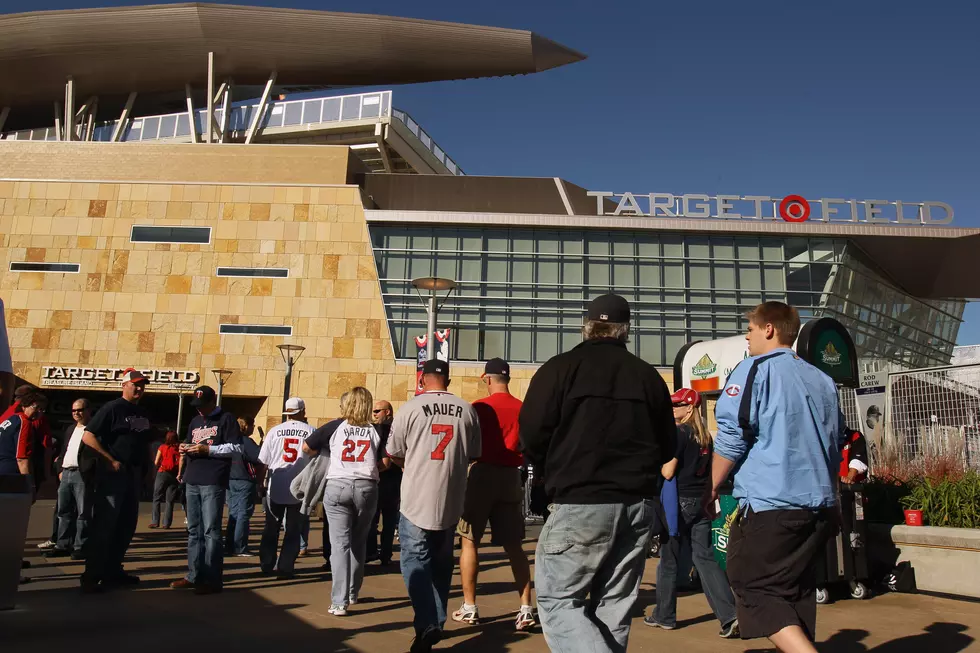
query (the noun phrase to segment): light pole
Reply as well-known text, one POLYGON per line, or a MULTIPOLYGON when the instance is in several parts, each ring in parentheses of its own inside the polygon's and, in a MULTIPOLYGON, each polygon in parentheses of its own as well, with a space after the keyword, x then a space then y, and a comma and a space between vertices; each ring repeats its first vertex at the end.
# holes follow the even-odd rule
POLYGON ((412 280, 412 284, 426 308, 428 317, 427 324, 427 360, 432 360, 435 356, 435 342, 434 333, 436 329, 436 320, 439 306, 438 293, 443 290, 448 291, 443 299, 444 301, 457 286, 456 282, 450 279, 434 277, 423 277, 412 280), (430 291, 427 299, 423 298, 422 290, 430 291))
POLYGON ((289 397, 293 366, 295 362, 305 350, 305 347, 293 344, 281 344, 277 346, 280 351, 286 366, 286 374, 284 382, 284 389, 282 410, 284 411, 286 403, 289 397))
POLYGON ((228 378, 233 374, 233 370, 223 369, 214 369, 212 371, 218 382, 217 400, 217 404, 220 408, 222 402, 223 388, 228 378))

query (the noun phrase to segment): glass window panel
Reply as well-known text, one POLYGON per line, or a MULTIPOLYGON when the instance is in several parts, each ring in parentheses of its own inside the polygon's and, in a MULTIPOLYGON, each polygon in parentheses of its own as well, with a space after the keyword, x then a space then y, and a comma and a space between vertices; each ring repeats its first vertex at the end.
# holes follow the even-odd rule
POLYGON ((588 284, 591 286, 608 286, 610 282, 610 267, 608 259, 604 258, 600 259, 589 259, 587 264, 588 270, 588 284))
POLYGON ((637 235, 637 254, 642 257, 659 257, 660 253, 660 244, 656 236, 651 236, 644 234, 637 235))
POLYGON ((691 259, 708 260, 710 256, 709 240, 707 237, 693 236, 687 237, 688 255, 691 259))
POLYGON ((562 251, 566 254, 580 254, 584 253, 584 247, 583 234, 580 232, 575 232, 574 235, 566 235, 562 240, 562 251))
POLYGON ((621 289, 622 293, 630 295, 636 294, 632 287, 635 285, 635 272, 636 268, 632 262, 617 261, 613 263, 613 283, 615 287, 621 289))
POLYGON ((655 296, 659 297, 659 290, 662 284, 662 268, 660 264, 656 262, 642 262, 638 264, 639 282, 640 287, 652 290, 655 296))
POLYGON ((352 96, 350 97, 344 97, 342 101, 341 120, 355 120, 359 118, 360 112, 360 96, 352 96))
POLYGON ((784 254, 782 241, 770 240, 767 239, 762 242, 762 258, 766 261, 782 261, 784 254))
POLYGON ((565 257, 561 263, 562 273, 562 284, 568 289, 574 291, 584 283, 584 262, 580 259, 565 257))
POLYGON ((682 258, 684 255, 684 243, 682 237, 670 235, 666 235, 661 238, 661 242, 663 247, 663 256, 673 258, 682 258))
POLYGON ((588 250, 588 254, 593 255, 608 255, 610 252, 610 244, 603 233, 591 234, 587 244, 588 250))
POLYGON ((707 263, 697 263, 691 262, 688 266, 689 278, 688 287, 697 290, 706 290, 711 288, 711 280, 710 265, 707 263))
POLYGON ((379 95, 369 95, 363 97, 362 104, 362 109, 361 118, 374 118, 379 116, 381 105, 381 99, 379 95))
POLYGON ((322 122, 335 121, 339 121, 341 116, 341 98, 328 98, 324 100, 322 118, 322 122))
POLYGON ((487 273, 486 280, 490 282, 495 282, 492 287, 495 293, 499 293, 503 288, 497 285, 496 282, 508 282, 508 257, 500 255, 487 255, 487 273))
POLYGON ((321 113, 323 101, 319 99, 315 100, 309 100, 303 103, 303 122, 308 123, 316 123, 320 122, 321 113))
POLYGON ((142 134, 144 139, 156 139, 160 123, 160 117, 152 117, 144 119, 142 134))
POLYGON ((536 282, 540 284, 559 284, 559 264, 557 260, 545 259, 537 261, 537 275, 536 282))
POLYGON ((783 241, 783 247, 786 260, 792 260, 798 258, 805 260, 807 256, 808 244, 806 240, 802 238, 788 238, 783 241))
POLYGON ((810 240, 810 246, 811 260, 816 261, 831 261, 834 257, 834 246, 833 241, 827 240, 815 240, 810 240))
POLYGON ((739 260, 752 261, 759 260, 760 256, 758 239, 740 238, 736 240, 736 252, 739 260))
POLYGON ((764 286, 766 290, 770 292, 775 291, 786 291, 786 278, 783 265, 765 265, 763 272, 764 286))
MULTIPOLYGON (((513 362, 532 362, 532 328, 529 326, 515 326, 509 331, 510 341, 510 346, 507 360, 513 362)), ((527 316, 520 316, 519 321, 527 321, 527 316)))
POLYGON ((701 304, 711 304, 711 293, 706 291, 702 292, 692 291, 688 293, 690 303, 701 304))
POLYGON ((663 266, 664 284, 665 288, 673 290, 683 290, 686 286, 684 276, 684 263, 667 263, 663 266))
POLYGON ((302 115, 303 103, 299 102, 284 103, 285 114, 283 124, 286 125, 297 125, 302 123, 302 115))
POLYGON ((736 288, 735 268, 734 264, 714 263, 713 268, 714 280, 713 287, 717 289, 732 289, 736 288))
POLYGON ((735 250, 734 239, 730 238, 711 237, 711 241, 713 253, 713 257, 715 260, 722 259, 731 259, 735 258, 735 250))
POLYGON ((664 338, 665 344, 665 352, 667 352, 667 357, 672 359, 679 349, 685 345, 689 340, 684 332, 667 332, 664 338))
POLYGON ((461 231, 460 247, 461 249, 468 252, 478 252, 483 250, 483 236, 470 231, 461 231))
POLYGON ((529 297, 533 296, 534 282, 533 272, 534 268, 534 260, 529 258, 512 259, 511 282, 516 285, 512 286, 512 297, 529 297))
POLYGON ((754 263, 747 264, 743 263, 739 263, 738 268, 738 276, 739 288, 743 290, 760 290, 762 278, 761 271, 759 265, 754 263))
MULTIPOLYGON (((537 251, 541 253, 558 254, 561 250, 561 242, 560 237, 556 234, 540 234, 536 238, 537 251)), ((547 258, 551 260, 552 256, 547 258)))
POLYGON ((534 251, 535 241, 533 237, 525 232, 518 232, 513 239, 511 247, 513 252, 528 253, 533 253, 534 251))
POLYGON ((641 329, 636 336, 638 341, 638 348, 640 357, 644 360, 654 365, 661 365, 668 364, 664 360, 662 337, 660 331, 651 331, 641 329))

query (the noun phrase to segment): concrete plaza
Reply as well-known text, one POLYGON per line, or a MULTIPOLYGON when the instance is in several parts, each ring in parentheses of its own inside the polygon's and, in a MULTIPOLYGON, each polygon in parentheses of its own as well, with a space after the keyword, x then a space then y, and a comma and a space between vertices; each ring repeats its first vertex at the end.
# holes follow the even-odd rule
MULTIPOLYGON (((148 504, 127 559, 127 568, 142 578, 139 588, 83 597, 77 589, 81 565, 65 559, 45 561, 35 548, 50 528, 52 501, 39 501, 33 511, 27 555, 33 566, 26 573, 33 581, 21 587, 17 610, 0 612, 0 650, 48 651, 138 651, 142 653, 185 650, 278 653, 349 651, 407 651, 413 638, 412 612, 397 565, 386 571, 370 563, 360 601, 343 619, 329 615, 329 574, 321 570, 319 521, 312 524, 310 556, 299 560, 296 578, 283 582, 260 574, 256 558, 227 558, 225 593, 208 597, 170 590, 167 585, 186 571, 186 540, 179 509, 172 531, 146 530, 148 504)), ((884 594, 863 602, 844 600, 819 608, 818 633, 821 651, 847 653, 947 653, 980 649, 980 603, 921 595, 884 594)), ((529 633, 515 633, 512 618, 518 605, 507 560, 500 548, 487 547, 482 552, 479 602, 483 624, 472 626, 448 622, 445 640, 435 650, 487 653, 548 650, 539 628, 529 633)), ((718 627, 702 594, 682 594, 678 603, 679 628, 671 633, 642 626, 642 615, 654 603, 655 558, 648 561, 629 644, 629 651, 733 652, 768 650, 767 641, 728 641, 717 638, 718 627)), ((450 611, 462 601, 458 576, 454 578, 450 611)), ((257 510, 252 533, 253 548, 264 516, 257 510)), ((532 553, 535 542, 529 537, 525 547, 532 553)))

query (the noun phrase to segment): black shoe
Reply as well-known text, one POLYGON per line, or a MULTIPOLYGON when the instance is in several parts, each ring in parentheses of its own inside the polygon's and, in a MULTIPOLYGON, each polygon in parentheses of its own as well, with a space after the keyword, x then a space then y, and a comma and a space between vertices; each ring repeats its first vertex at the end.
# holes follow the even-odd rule
POLYGON ((277 575, 277 580, 290 580, 296 577, 294 572, 284 572, 280 571, 277 575))
POLYGON ((434 645, 438 644, 442 638, 442 630, 435 626, 429 626, 422 634, 415 639, 410 649, 410 653, 429 653, 434 645))
POLYGON ((331 566, 329 562, 329 561, 321 565, 320 569, 323 571, 330 572, 331 570, 331 566))
POLYGON ((380 560, 380 556, 376 553, 367 554, 367 555, 365 559, 365 563, 369 563, 371 562, 380 560))
POLYGON ((75 551, 71 553, 71 559, 75 561, 83 561, 86 559, 84 553, 80 551, 75 551))
POLYGON ((103 583, 110 586, 134 586, 140 584, 140 578, 134 575, 121 572, 106 579, 103 583))
POLYGON ((271 575, 275 572, 273 567, 261 566, 260 569, 263 575, 271 575))
POLYGON ((57 549, 52 549, 42 552, 42 556, 46 558, 57 558, 68 557, 72 555, 70 551, 66 549, 62 549, 56 548, 57 549))
POLYGON ((21 569, 27 569, 31 568, 31 562, 28 560, 22 560, 21 567, 21 569))
POLYGON ((87 581, 83 580, 80 585, 81 594, 99 594, 104 593, 105 589, 99 582, 87 581))

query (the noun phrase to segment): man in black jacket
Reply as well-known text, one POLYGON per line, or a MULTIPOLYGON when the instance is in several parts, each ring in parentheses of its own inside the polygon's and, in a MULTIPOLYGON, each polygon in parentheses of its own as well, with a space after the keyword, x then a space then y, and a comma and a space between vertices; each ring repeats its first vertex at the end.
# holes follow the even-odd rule
POLYGON ((225 491, 228 486, 233 453, 243 453, 242 436, 235 416, 217 406, 216 392, 209 385, 196 388, 191 405, 199 413, 189 424, 189 440, 180 447, 186 459, 178 481, 186 482, 186 491, 188 530, 188 575, 170 584, 173 589, 195 589, 196 594, 212 594, 222 591, 223 553, 222 519, 225 499, 225 491))
POLYGON ((676 434, 669 391, 656 369, 630 353, 626 347, 630 318, 629 303, 620 296, 609 294, 598 297, 589 304, 583 344, 550 360, 537 371, 529 386, 520 415, 521 440, 525 454, 536 470, 543 470, 546 491, 554 506, 540 535, 535 558, 535 579, 540 617, 545 637, 552 651, 626 651, 631 617, 645 561, 654 513, 650 499, 656 495, 661 465, 672 456, 676 434))

